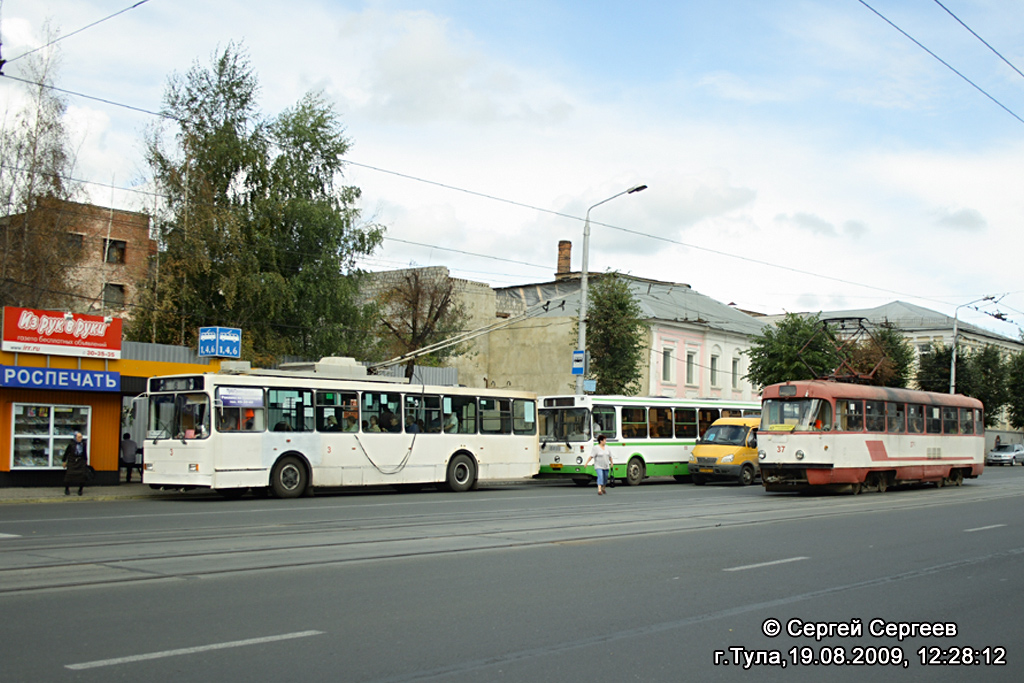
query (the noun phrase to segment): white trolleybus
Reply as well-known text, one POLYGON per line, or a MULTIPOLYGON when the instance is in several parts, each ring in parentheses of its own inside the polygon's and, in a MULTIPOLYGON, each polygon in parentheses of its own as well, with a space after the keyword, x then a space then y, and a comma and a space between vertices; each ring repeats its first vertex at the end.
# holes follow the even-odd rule
POLYGON ((977 477, 984 469, 984 430, 982 402, 965 396, 824 381, 793 381, 764 388, 762 418, 758 434, 758 455, 763 485, 767 491, 793 491, 819 488, 858 493, 862 490, 884 491, 894 485, 929 482, 939 487, 949 484, 960 485, 965 478, 977 477))
POLYGON ((330 361, 303 366, 311 371, 242 370, 207 374, 156 377, 149 379, 144 481, 157 488, 210 488, 228 497, 241 496, 247 489, 268 490, 280 498, 298 497, 317 487, 393 485, 414 490, 429 483, 457 492, 474 488, 480 480, 528 479, 536 475, 539 466, 535 395, 524 392, 417 385, 366 379, 347 379, 331 377, 330 361))
POLYGON ((540 397, 540 478, 569 478, 583 487, 596 479, 593 464, 585 465, 598 435, 604 434, 612 452, 613 466, 610 475, 616 479, 624 479, 629 485, 637 485, 646 477, 673 476, 678 481, 689 481, 689 456, 698 439, 714 421, 720 418, 759 415, 761 407, 758 402, 737 402, 709 399, 681 399, 650 397, 573 395, 540 397))

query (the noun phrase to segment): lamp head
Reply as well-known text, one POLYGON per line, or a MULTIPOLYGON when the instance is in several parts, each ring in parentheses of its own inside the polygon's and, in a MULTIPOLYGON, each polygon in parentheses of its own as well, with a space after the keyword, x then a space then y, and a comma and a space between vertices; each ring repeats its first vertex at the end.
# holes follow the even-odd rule
POLYGON ((641 184, 631 188, 627 191, 627 195, 628 194, 636 193, 645 190, 648 186, 645 184, 641 184))

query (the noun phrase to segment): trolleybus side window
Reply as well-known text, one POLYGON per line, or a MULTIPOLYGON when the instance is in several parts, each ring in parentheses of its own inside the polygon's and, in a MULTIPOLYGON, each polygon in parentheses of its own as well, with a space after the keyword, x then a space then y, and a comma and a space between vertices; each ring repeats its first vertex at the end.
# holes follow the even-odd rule
POLYGON ((866 431, 871 432, 886 432, 885 408, 883 401, 875 401, 869 400, 865 402, 865 423, 866 431))
POLYGON ((401 394, 384 392, 362 392, 362 427, 364 432, 376 433, 381 432, 393 433, 402 431, 402 411, 401 394))
POLYGON ((863 431, 863 402, 859 400, 837 400, 836 404, 838 425, 838 429, 842 431, 853 432, 859 432, 863 431))
POLYGON ((352 427, 358 424, 358 396, 356 392, 323 391, 316 391, 316 424, 319 431, 337 432, 345 431, 347 426, 349 431, 353 431, 352 427))
POLYGON ((712 423, 719 419, 720 415, 719 409, 715 408, 711 409, 703 408, 699 410, 698 429, 699 427, 698 434, 701 438, 712 423))
POLYGON ((445 433, 474 434, 477 430, 476 424, 477 406, 475 397, 461 396, 444 396, 442 403, 442 408, 445 433))
POLYGON ((257 387, 243 387, 217 386, 214 403, 217 407, 217 423, 219 431, 263 431, 265 427, 265 400, 263 388, 257 387))
POLYGON ((485 434, 511 434, 511 399, 479 398, 480 422, 480 433, 485 434))
POLYGON ((939 406, 925 406, 926 422, 926 430, 928 434, 942 434, 942 429, 941 410, 939 406))
POLYGON ((696 409, 690 408, 676 408, 674 412, 675 422, 675 434, 676 438, 697 438, 697 413, 696 409))
POLYGON ((671 438, 673 434, 672 408, 667 408, 651 407, 649 410, 649 433, 651 438, 671 438))
POLYGON ((513 433, 517 435, 528 435, 535 434, 537 425, 536 418, 537 414, 536 409, 536 403, 530 400, 517 399, 513 401, 513 433))
POLYGON ((907 406, 907 433, 920 434, 924 432, 924 411, 922 406, 911 404, 907 406))
POLYGON ((313 431, 313 417, 315 409, 312 390, 303 389, 268 388, 268 420, 272 431, 313 431))
POLYGON ((963 434, 973 434, 974 430, 973 409, 967 408, 959 408, 960 432, 963 434))
POLYGON ((885 405, 886 412, 887 430, 890 433, 905 433, 906 429, 905 424, 905 405, 900 403, 887 402, 885 405))
POLYGON ((647 421, 646 408, 622 407, 622 429, 624 438, 647 438, 647 421))
POLYGON ((958 422, 957 409, 956 407, 944 406, 942 409, 943 434, 958 434, 958 422))
POLYGON ((437 395, 405 395, 405 429, 407 433, 440 433, 442 425, 441 408, 441 397, 437 395))
POLYGON ((595 439, 598 435, 603 434, 609 439, 613 440, 617 438, 617 424, 615 407, 609 406, 594 406, 592 413, 595 433, 595 439))

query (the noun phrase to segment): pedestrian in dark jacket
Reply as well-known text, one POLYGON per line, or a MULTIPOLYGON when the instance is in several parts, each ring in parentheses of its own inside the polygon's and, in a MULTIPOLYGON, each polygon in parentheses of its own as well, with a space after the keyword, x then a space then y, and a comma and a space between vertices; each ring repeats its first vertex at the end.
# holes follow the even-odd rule
POLYGON ((66 471, 64 480, 65 486, 65 495, 70 495, 70 486, 77 484, 79 497, 83 494, 83 487, 88 477, 88 468, 86 444, 83 440, 81 432, 75 432, 74 439, 66 448, 63 457, 63 461, 66 471))

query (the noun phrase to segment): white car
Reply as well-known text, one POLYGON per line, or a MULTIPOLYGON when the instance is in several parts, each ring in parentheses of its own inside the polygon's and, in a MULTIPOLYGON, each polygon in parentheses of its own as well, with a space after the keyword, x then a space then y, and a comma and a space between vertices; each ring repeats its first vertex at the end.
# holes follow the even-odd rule
POLYGON ((1018 444, 1001 444, 990 451, 987 455, 985 461, 986 465, 1008 465, 1012 466, 1018 462, 1024 464, 1024 445, 1018 444))

